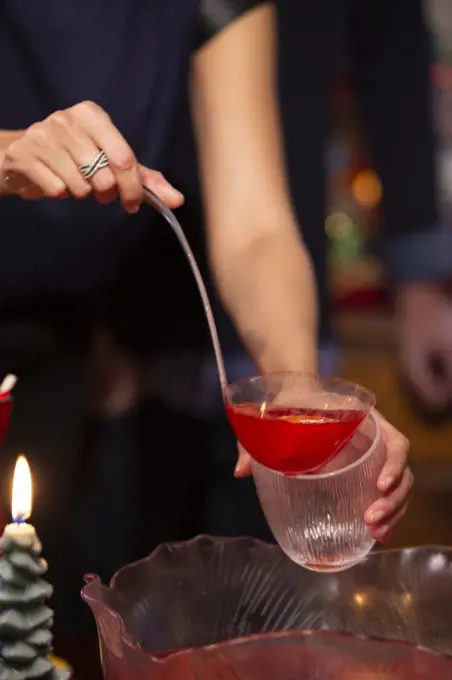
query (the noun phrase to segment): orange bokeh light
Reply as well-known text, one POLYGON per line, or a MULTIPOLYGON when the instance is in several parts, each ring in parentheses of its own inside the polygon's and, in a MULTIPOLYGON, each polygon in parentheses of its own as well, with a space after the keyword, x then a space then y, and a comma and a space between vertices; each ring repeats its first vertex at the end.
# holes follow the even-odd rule
POLYGON ((352 183, 352 191, 355 201, 364 208, 369 209, 373 209, 380 203, 383 194, 381 182, 377 175, 373 171, 366 170, 357 174, 352 183))

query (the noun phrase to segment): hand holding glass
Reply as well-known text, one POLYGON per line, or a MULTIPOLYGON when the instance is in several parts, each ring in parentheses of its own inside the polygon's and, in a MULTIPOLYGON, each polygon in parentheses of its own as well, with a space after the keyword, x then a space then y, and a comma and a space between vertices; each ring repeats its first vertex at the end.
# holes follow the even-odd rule
POLYGON ((298 373, 282 373, 254 378, 229 385, 226 391, 226 407, 232 425, 239 440, 252 457, 252 469, 261 504, 275 538, 289 557, 307 568, 318 571, 337 571, 345 569, 360 561, 375 544, 364 521, 365 510, 378 498, 377 480, 386 457, 377 420, 370 412, 374 404, 374 397, 368 390, 348 382, 298 373))

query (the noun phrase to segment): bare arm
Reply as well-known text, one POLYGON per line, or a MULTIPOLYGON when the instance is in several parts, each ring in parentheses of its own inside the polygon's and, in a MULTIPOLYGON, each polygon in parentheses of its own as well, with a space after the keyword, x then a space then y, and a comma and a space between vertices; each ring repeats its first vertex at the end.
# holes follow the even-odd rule
POLYGON ((193 105, 205 201, 210 259, 220 294, 248 349, 262 371, 293 370, 316 370, 317 309, 312 267, 290 204, 283 160, 276 99, 275 64, 275 16, 271 5, 262 5, 240 18, 202 48, 195 58, 194 69, 193 105))

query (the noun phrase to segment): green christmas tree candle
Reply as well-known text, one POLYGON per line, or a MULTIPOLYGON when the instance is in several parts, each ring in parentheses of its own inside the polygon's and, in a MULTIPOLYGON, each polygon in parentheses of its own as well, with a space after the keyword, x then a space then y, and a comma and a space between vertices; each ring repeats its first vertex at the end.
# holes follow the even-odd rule
POLYGON ((53 611, 46 604, 54 589, 43 578, 47 570, 47 564, 41 556, 42 547, 34 527, 26 522, 31 513, 31 474, 26 460, 22 455, 17 462, 14 476, 12 509, 13 523, 6 526, 4 533, 0 541, 0 551, 2 555, 0 562, 0 680, 60 680, 68 677, 69 673, 55 666, 49 656, 52 650, 52 635, 53 611))

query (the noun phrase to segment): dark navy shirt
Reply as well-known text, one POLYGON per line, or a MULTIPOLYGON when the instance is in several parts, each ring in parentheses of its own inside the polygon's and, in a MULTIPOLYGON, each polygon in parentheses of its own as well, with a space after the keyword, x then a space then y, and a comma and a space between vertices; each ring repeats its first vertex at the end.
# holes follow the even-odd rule
MULTIPOLYGON (((165 155, 176 108, 186 87, 190 57, 198 46, 249 8, 257 4, 255 0, 88 0, 3 0, 0 4, 0 62, 2 66, 2 102, 0 106, 0 129, 24 129, 55 111, 90 99, 105 108, 142 163, 152 168, 160 168, 165 155)), ((100 206, 93 199, 27 202, 14 197, 0 199, 0 250, 4 264, 0 269, 0 304, 24 297, 90 291, 111 281, 123 253, 136 245, 149 223, 150 213, 145 208, 134 218, 126 215, 120 205, 100 206)))
MULTIPOLYGON (((182 175, 181 188, 198 193, 192 151, 186 143, 186 115, 176 119, 179 103, 184 100, 190 57, 198 46, 260 1, 256 0, 0 0, 0 62, 2 70, 2 100, 0 106, 0 129, 22 129, 53 112, 84 100, 93 100, 105 108, 144 164, 156 168, 170 168, 169 178, 178 181, 178 172, 182 175)), ((57 293, 90 294, 111 283, 125 255, 138 247, 149 228, 150 212, 144 207, 136 217, 126 215, 120 205, 100 206, 94 200, 25 202, 14 197, 0 199, 0 306, 57 293)), ((318 46, 318 35, 309 22, 311 8, 319 7, 321 26, 325 26, 322 5, 295 0, 279 4, 288 8, 287 16, 281 12, 281 73, 287 73, 288 87, 282 86, 283 115, 294 201, 309 248, 314 258, 319 283, 324 337, 328 337, 325 260, 326 240, 323 228, 323 197, 317 199, 319 220, 303 217, 303 206, 309 203, 304 194, 316 183, 309 155, 312 146, 301 143, 302 152, 298 153, 297 130, 304 130, 307 138, 314 138, 318 109, 307 106, 314 97, 301 89, 301 84, 322 82, 322 61, 310 61, 318 46), (295 120, 295 133, 289 129, 288 118, 295 120), (305 111, 314 109, 312 122, 305 111)), ((392 218, 387 261, 396 278, 414 279, 439 278, 450 272, 451 234, 443 232, 437 220, 432 191, 413 191, 409 185, 411 211, 418 221, 392 218), (414 198, 428 194, 428 208, 417 209, 414 198)), ((427 133, 425 164, 417 163, 417 168, 426 166, 426 176, 432 175, 433 156, 427 133)), ((392 182, 395 195, 406 195, 400 188, 406 172, 392 182)), ((332 36, 341 32, 333 22, 332 36)), ((315 156, 322 157, 313 145, 315 156)))

